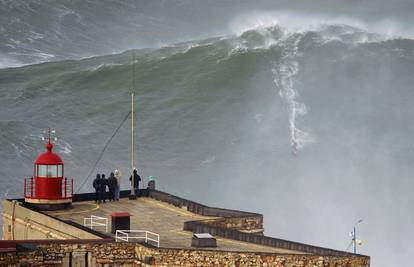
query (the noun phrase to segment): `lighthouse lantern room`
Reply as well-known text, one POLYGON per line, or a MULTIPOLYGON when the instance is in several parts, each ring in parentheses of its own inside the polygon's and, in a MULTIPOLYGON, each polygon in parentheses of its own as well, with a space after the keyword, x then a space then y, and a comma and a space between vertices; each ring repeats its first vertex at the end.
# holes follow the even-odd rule
POLYGON ((34 175, 30 178, 24 180, 24 192, 25 202, 33 206, 43 209, 48 210, 61 209, 70 206, 72 202, 73 188, 73 179, 67 179, 64 175, 64 163, 60 156, 52 152, 53 146, 50 139, 50 129, 49 134, 48 142, 46 145, 46 152, 40 154, 34 162, 34 175))

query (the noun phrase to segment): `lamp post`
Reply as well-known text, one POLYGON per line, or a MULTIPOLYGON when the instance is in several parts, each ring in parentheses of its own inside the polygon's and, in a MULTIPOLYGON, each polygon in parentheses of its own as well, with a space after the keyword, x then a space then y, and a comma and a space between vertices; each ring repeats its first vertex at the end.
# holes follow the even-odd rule
POLYGON ((361 219, 359 220, 355 223, 353 227, 353 231, 351 237, 352 235, 352 241, 354 248, 354 253, 355 255, 357 251, 356 250, 357 241, 356 236, 356 226, 362 222, 363 220, 361 219))

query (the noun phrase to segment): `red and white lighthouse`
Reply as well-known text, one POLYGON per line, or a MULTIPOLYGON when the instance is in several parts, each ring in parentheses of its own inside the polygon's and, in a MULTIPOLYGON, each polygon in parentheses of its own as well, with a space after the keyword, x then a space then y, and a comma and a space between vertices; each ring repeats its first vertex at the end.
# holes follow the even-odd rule
POLYGON ((34 175, 30 178, 25 178, 24 183, 24 192, 25 202, 42 209, 52 210, 55 209, 61 209, 70 206, 72 202, 73 188, 73 179, 67 179, 64 175, 64 163, 60 156, 52 152, 53 146, 50 140, 50 130, 49 132, 48 142, 46 145, 46 152, 40 154, 34 162, 34 175))

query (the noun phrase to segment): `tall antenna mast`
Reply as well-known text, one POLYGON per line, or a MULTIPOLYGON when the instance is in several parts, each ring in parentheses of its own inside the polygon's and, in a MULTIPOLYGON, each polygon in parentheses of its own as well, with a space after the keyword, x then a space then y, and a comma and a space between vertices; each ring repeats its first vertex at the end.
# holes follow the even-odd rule
POLYGON ((136 198, 135 189, 134 169, 135 167, 135 120, 134 101, 134 92, 132 92, 131 95, 131 178, 132 176, 131 183, 131 187, 132 185, 131 192, 131 199, 135 199, 136 198))
POLYGON ((134 102, 135 78, 135 54, 134 52, 133 61, 133 74, 132 72, 133 78, 133 85, 131 95, 131 179, 131 190, 130 199, 136 199, 135 184, 134 170, 135 168, 135 117, 134 102))

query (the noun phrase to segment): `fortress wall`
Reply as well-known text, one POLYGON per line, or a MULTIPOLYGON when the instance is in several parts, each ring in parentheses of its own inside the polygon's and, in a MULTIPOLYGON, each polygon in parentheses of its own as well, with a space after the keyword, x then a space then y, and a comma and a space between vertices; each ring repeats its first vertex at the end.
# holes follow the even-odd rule
POLYGON ((263 233, 263 215, 255 213, 233 210, 211 207, 200 204, 193 201, 181 198, 164 192, 153 190, 149 190, 148 195, 150 197, 170 204, 182 208, 184 208, 191 212, 205 216, 222 217, 218 219, 205 220, 204 222, 214 226, 246 232, 259 233, 263 233))
POLYGON ((136 243, 96 242, 64 243, 68 241, 59 241, 63 243, 38 244, 37 249, 33 251, 11 252, 0 252, 0 265, 10 265, 21 266, 25 264, 35 266, 69 266, 70 262, 73 266, 207 266, 247 266, 300 267, 370 267, 370 257, 356 256, 329 256, 307 255, 288 255, 265 253, 246 253, 205 250, 175 249, 167 249, 146 247, 136 243))
POLYGON ((17 201, 3 200, 3 211, 2 215, 3 223, 3 240, 23 240, 46 239, 100 239, 101 237, 90 232, 83 230, 47 215, 27 208, 22 205, 22 203, 17 201))
POLYGON ((174 250, 170 249, 166 250, 150 250, 138 247, 137 252, 138 258, 150 259, 149 262, 156 266, 259 266, 290 267, 292 266, 303 267, 366 267, 370 266, 369 258, 365 257, 349 257, 327 256, 303 255, 287 255, 264 253, 245 253, 220 251, 190 250, 178 249, 174 250), (144 250, 143 253, 139 250, 144 250))
POLYGON ((215 226, 229 229, 238 230, 242 232, 250 233, 263 233, 264 229, 262 228, 263 224, 263 219, 262 217, 254 216, 248 216, 244 217, 229 217, 220 219, 212 220, 206 220, 202 222, 215 226))

